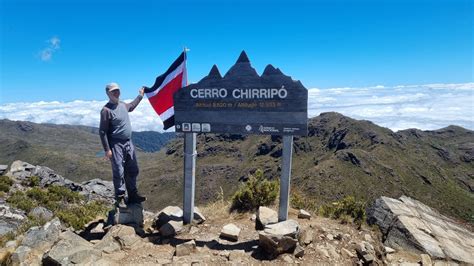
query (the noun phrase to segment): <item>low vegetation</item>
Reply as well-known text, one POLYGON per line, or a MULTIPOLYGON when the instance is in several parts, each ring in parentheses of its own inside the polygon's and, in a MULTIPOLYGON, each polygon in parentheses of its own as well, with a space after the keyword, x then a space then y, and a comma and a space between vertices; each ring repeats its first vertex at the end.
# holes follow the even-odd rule
POLYGON ((5 176, 0 176, 0 192, 7 192, 9 191, 11 186, 13 183, 13 182, 9 177, 5 176))
MULTIPOLYGON (((59 217, 61 221, 77 230, 83 228, 84 225, 97 217, 105 215, 107 207, 104 203, 95 201, 87 202, 86 204, 84 196, 67 188, 59 186, 50 186, 50 187, 43 189, 39 187, 34 187, 25 192, 20 191, 16 191, 8 197, 7 202, 12 206, 16 208, 21 209, 28 213, 36 207, 41 206, 46 208, 53 212, 55 216, 59 217)), ((45 224, 46 221, 41 221, 29 216, 29 226, 45 224)))
POLYGON ((335 219, 340 219, 344 223, 352 221, 359 226, 366 221, 366 214, 365 209, 366 205, 363 201, 358 201, 352 196, 347 196, 341 200, 328 204, 324 205, 319 208, 319 214, 323 216, 335 219))
POLYGON ((235 193, 232 198, 231 212, 235 210, 241 212, 254 210, 261 206, 267 206, 273 203, 276 199, 278 195, 279 189, 279 183, 276 181, 271 181, 264 177, 262 170, 257 170, 254 175, 250 175, 248 181, 241 185, 239 189, 235 193))

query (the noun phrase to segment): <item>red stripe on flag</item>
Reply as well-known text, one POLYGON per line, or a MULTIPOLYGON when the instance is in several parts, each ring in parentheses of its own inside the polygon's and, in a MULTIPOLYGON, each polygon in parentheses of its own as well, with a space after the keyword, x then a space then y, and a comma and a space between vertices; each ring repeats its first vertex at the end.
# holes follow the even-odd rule
POLYGON ((172 80, 167 84, 154 96, 148 99, 150 103, 156 112, 160 115, 171 107, 174 106, 173 101, 173 94, 182 87, 182 83, 183 73, 181 73, 172 80))

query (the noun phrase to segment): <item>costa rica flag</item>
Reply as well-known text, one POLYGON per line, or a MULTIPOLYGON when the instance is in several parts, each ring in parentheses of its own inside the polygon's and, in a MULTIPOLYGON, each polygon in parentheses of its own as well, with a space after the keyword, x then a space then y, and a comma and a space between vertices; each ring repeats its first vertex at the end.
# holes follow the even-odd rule
POLYGON ((151 87, 145 87, 145 92, 150 103, 163 122, 164 126, 164 130, 174 126, 174 109, 173 96, 176 91, 186 86, 187 86, 186 56, 186 54, 184 50, 179 57, 175 60, 165 73, 157 77, 153 86, 151 87))

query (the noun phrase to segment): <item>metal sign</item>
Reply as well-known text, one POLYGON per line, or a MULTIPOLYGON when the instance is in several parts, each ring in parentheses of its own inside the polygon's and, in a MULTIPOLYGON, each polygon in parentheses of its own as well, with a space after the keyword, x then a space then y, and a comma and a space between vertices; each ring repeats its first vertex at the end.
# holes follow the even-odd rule
POLYGON ((254 71, 249 62, 237 62, 233 68, 238 68, 232 73, 232 69, 222 78, 217 70, 211 70, 210 74, 199 82, 180 89, 174 96, 175 127, 176 132, 191 133, 220 133, 274 135, 307 135, 307 107, 308 91, 300 82, 296 81, 269 66, 262 76, 248 74, 249 71, 254 71))

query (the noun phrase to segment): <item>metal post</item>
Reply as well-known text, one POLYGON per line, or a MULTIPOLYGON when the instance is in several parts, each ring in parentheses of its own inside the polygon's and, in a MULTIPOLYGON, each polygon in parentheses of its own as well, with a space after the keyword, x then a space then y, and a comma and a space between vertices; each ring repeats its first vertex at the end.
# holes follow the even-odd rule
POLYGON ((195 178, 196 152, 196 133, 185 133, 184 142, 184 184, 183 207, 183 220, 184 224, 188 224, 192 222, 194 214, 194 205, 195 183, 195 178))
POLYGON ((282 164, 282 168, 280 182, 280 191, 279 210, 278 221, 287 221, 288 217, 289 198, 290 188, 291 170, 292 158, 293 136, 283 136, 283 145, 282 164))

